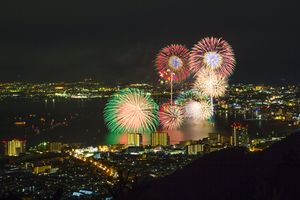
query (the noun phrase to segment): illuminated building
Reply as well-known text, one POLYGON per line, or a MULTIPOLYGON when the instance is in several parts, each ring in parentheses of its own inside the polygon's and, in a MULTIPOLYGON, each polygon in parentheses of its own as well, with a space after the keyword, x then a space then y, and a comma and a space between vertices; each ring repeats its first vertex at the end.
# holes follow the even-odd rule
POLYGON ((9 141, 4 141, 5 155, 10 156, 18 156, 22 153, 25 153, 26 149, 26 142, 27 141, 23 140, 14 139, 9 141))
POLYGON ((106 145, 99 145, 98 148, 99 151, 102 152, 108 152, 110 150, 108 146, 106 145))
POLYGON ((209 141, 211 145, 217 145, 221 144, 223 138, 222 138, 221 134, 217 133, 209 133, 209 141))
POLYGON ((200 153, 203 153, 204 151, 204 144, 197 143, 199 144, 192 144, 187 146, 187 154, 190 155, 196 155, 200 153))
POLYGON ((209 133, 209 142, 211 146, 218 146, 223 145, 221 146, 226 146, 230 144, 230 138, 220 134, 221 133, 209 133))
POLYGON ((161 133, 155 132, 157 133, 152 133, 151 136, 151 146, 167 146, 169 143, 169 137, 167 133, 161 133))
POLYGON ((51 165, 47 165, 43 166, 38 166, 33 168, 33 172, 34 174, 47 173, 48 172, 49 173, 51 169, 51 165))
POLYGON ((142 144, 142 134, 138 133, 127 133, 127 145, 130 146, 141 146, 142 144))
POLYGON ((58 142, 51 142, 50 145, 50 152, 61 152, 62 147, 62 143, 58 142))
POLYGON ((230 142, 231 146, 241 146, 248 147, 249 145, 248 127, 247 125, 243 125, 240 123, 234 123, 232 126, 233 132, 231 137, 230 138, 230 142))
POLYGON ((257 91, 260 91, 264 89, 264 86, 258 85, 254 87, 256 88, 253 90, 257 91))

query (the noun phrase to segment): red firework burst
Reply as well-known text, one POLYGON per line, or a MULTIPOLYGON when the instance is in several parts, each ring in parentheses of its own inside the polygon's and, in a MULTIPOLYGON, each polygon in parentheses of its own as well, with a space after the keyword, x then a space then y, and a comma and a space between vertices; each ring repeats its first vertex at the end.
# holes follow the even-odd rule
POLYGON ((225 77, 230 75, 233 71, 236 62, 235 61, 233 50, 231 46, 224 40, 221 39, 221 38, 207 37, 195 44, 191 51, 190 58, 190 65, 191 69, 194 73, 198 73, 202 68, 207 68, 211 69, 221 76, 225 77))
POLYGON ((158 72, 160 77, 168 81, 172 80, 171 79, 171 76, 173 76, 173 81, 179 82, 184 80, 188 77, 190 72, 189 65, 189 51, 185 46, 181 45, 169 45, 161 50, 157 56, 156 60, 156 64, 158 72))

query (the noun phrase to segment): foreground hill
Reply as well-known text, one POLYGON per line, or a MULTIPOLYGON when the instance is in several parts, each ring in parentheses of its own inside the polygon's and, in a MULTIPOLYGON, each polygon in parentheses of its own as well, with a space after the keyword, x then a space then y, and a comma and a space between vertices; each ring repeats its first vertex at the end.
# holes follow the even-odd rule
POLYGON ((282 199, 287 200, 300 199, 300 132, 297 131, 285 139, 273 145, 269 148, 262 152, 256 153, 250 153, 244 149, 240 148, 232 149, 227 149, 204 156, 182 170, 178 171, 167 177, 148 183, 137 188, 129 194, 128 199, 158 200, 163 199, 187 199, 216 200, 220 199, 225 200, 273 200, 282 199))

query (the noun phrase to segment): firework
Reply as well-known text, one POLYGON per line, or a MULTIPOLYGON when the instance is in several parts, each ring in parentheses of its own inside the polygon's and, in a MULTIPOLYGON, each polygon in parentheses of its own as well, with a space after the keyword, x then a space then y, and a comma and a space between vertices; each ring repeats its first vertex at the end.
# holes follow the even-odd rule
POLYGON ((217 74, 213 71, 208 69, 202 69, 197 75, 196 81, 195 81, 194 85, 194 89, 201 91, 204 94, 213 98, 222 96, 225 92, 228 85, 227 80, 223 77, 217 74))
POLYGON ((192 89, 190 90, 184 91, 180 93, 178 97, 176 98, 175 103, 175 104, 183 106, 185 103, 191 100, 198 101, 203 101, 201 100, 208 101, 210 100, 205 96, 204 95, 203 93, 198 90, 194 89, 192 89))
POLYGON ((191 120, 196 123, 200 122, 201 120, 205 120, 210 118, 211 117, 213 113, 212 112, 211 105, 209 101, 198 101, 190 100, 184 107, 184 114, 186 118, 191 120))
POLYGON ((130 132, 139 133, 144 133, 151 132, 155 131, 158 124, 158 120, 157 116, 158 112, 158 105, 154 101, 149 94, 137 89, 128 88, 120 91, 113 95, 109 100, 105 107, 104 112, 104 118, 107 125, 111 132, 116 133, 126 133, 130 132))
POLYGON ((185 80, 189 75, 190 72, 189 67, 189 51, 185 46, 181 45, 171 45, 162 49, 157 56, 156 60, 156 64, 160 77, 168 81, 173 81, 177 82, 185 80))
POLYGON ((219 38, 210 37, 206 37, 198 42, 192 49, 190 56, 190 65, 191 69, 194 73, 198 73, 201 69, 206 68, 211 69, 219 75, 226 77, 232 73, 235 65, 235 60, 233 51, 230 45, 226 41, 219 38))
POLYGON ((178 106, 174 104, 168 104, 168 103, 162 105, 159 111, 159 118, 162 125, 164 129, 169 130, 175 130, 181 126, 183 122, 183 117, 184 119, 183 113, 181 107, 178 106))
POLYGON ((211 117, 213 113, 211 108, 212 104, 209 98, 202 93, 197 90, 193 89, 191 90, 185 91, 180 94, 176 99, 175 104, 178 105, 183 106, 184 118, 195 123, 199 123, 202 120, 207 119, 211 117))

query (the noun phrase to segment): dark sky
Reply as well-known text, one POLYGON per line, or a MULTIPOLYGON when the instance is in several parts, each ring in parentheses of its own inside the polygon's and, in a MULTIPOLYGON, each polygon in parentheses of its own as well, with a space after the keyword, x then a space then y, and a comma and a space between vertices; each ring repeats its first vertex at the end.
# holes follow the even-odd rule
POLYGON ((298 82, 299 67, 299 38, 300 32, 299 3, 295 1, 237 0, 207 1, 143 0, 132 1, 128 0, 68 1, 18 1, 8 0, 0 5, 0 81, 22 80, 27 81, 75 81, 90 77, 94 79, 108 83, 117 82, 156 81, 157 77, 153 62, 155 56, 162 47, 172 43, 182 43, 191 48, 195 42, 206 36, 222 37, 232 45, 236 54, 237 64, 235 72, 231 78, 232 82, 260 82, 265 83, 278 82, 281 78, 285 78, 289 81, 298 82))

